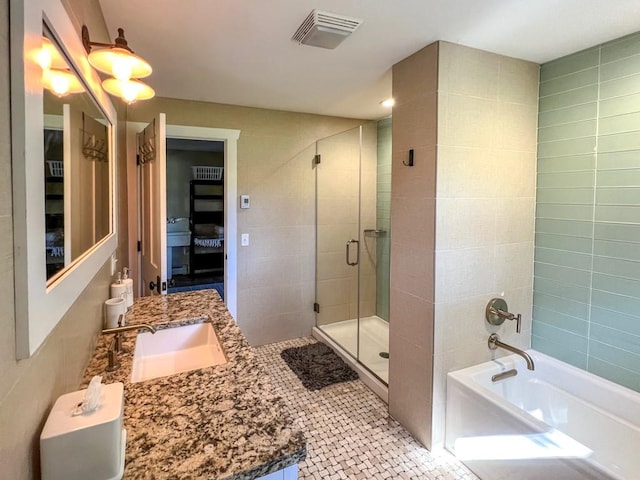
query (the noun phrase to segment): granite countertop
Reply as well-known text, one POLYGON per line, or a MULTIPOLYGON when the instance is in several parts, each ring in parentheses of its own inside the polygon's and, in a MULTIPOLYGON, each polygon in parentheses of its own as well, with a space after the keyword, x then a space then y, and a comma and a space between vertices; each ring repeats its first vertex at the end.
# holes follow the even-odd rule
POLYGON ((215 290, 191 292, 139 298, 126 316, 126 324, 149 323, 158 328, 169 328, 185 324, 211 321, 227 359, 225 364, 136 383, 130 383, 133 352, 135 347, 136 331, 124 333, 123 351, 117 355, 121 365, 116 372, 106 372, 108 345, 113 335, 102 335, 85 373, 83 384, 84 389, 94 375, 101 375, 104 383, 124 382, 124 426, 127 432, 125 479, 181 479, 190 478, 247 480, 257 478, 299 462, 306 457, 306 445, 302 432, 294 426, 285 411, 281 399, 275 394, 268 377, 258 364, 254 353, 215 290))

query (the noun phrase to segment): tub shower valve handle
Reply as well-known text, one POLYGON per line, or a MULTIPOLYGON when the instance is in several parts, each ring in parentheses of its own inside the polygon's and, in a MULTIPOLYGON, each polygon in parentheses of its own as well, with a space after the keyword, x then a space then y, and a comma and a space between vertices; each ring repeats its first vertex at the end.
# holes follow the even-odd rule
POLYGON ((486 315, 486 320, 493 325, 502 325, 505 319, 516 321, 516 332, 521 333, 521 314, 513 314, 508 311, 508 307, 506 301, 501 298, 492 298, 487 305, 485 313, 486 315))
POLYGON ((516 322, 516 333, 520 333, 521 331, 521 314, 514 314, 498 309, 497 308, 496 312, 498 315, 509 320, 515 320, 516 322))

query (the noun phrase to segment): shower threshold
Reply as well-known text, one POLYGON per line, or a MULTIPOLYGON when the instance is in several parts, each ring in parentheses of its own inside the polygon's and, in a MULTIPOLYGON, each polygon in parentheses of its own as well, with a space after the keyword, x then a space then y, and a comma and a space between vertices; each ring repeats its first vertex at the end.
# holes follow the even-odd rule
POLYGON ((353 319, 338 322, 313 328, 312 335, 318 340, 330 346, 337 353, 353 368, 358 372, 362 381, 384 401, 388 402, 388 374, 388 367, 389 359, 380 354, 388 352, 388 322, 376 316, 372 316, 360 319, 360 362, 356 360, 357 352, 357 320, 353 319))

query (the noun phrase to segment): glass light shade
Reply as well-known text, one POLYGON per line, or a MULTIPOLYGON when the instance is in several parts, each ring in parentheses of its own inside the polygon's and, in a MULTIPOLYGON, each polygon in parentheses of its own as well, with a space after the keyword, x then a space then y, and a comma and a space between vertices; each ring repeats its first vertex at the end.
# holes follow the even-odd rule
POLYGON ((43 87, 49 90, 57 96, 61 97, 69 94, 85 92, 85 88, 75 75, 68 70, 48 69, 43 72, 42 81, 43 87))
POLYGON ((143 78, 148 76, 153 72, 150 64, 140 57, 125 49, 118 47, 99 49, 91 51, 88 57, 90 63, 93 67, 102 72, 111 75, 117 79, 125 81, 134 78, 143 78))
POLYGON ((138 100, 146 100, 154 97, 155 91, 148 85, 138 80, 119 80, 115 78, 107 78, 102 83, 103 88, 112 95, 121 97, 126 102, 129 104, 133 103, 138 100))
POLYGON ((50 39, 46 37, 42 37, 42 48, 36 53, 36 61, 42 68, 44 70, 51 68, 56 69, 67 69, 68 67, 67 63, 58 50, 53 44, 50 39))

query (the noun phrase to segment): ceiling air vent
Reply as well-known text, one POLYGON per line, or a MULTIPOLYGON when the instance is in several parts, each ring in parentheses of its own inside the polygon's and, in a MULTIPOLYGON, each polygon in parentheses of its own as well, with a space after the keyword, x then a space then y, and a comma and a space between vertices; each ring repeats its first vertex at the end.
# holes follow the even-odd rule
POLYGON ((303 22, 292 38, 295 41, 302 44, 329 49, 334 49, 348 36, 358 28, 362 22, 361 20, 314 9, 303 22))

